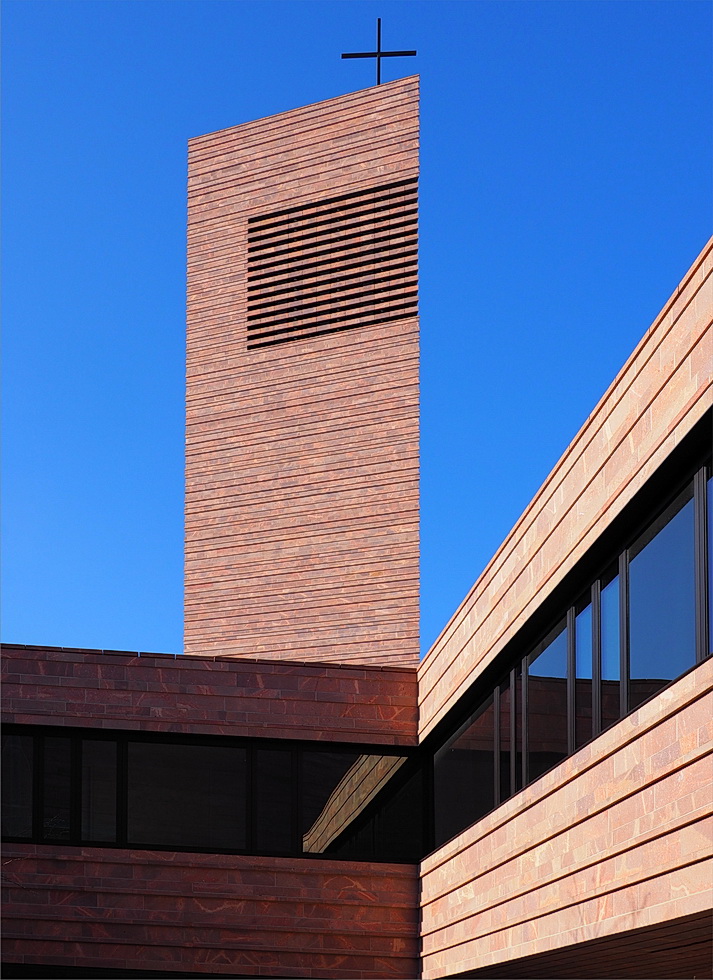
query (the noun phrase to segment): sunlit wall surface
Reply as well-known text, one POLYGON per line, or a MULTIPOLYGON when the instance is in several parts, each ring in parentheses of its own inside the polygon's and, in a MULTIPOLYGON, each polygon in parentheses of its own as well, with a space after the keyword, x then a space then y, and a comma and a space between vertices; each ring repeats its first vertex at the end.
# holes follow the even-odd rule
POLYGON ((434 846, 441 845, 613 724, 711 653, 711 534, 713 498, 710 461, 705 463, 655 505, 602 565, 601 571, 563 608, 539 642, 524 650, 500 681, 480 700, 433 752, 434 820, 434 846))

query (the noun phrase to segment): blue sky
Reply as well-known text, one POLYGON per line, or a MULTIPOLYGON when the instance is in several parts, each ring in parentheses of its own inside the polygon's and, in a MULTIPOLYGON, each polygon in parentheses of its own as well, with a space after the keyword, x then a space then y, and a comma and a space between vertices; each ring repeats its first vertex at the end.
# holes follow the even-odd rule
POLYGON ((421 74, 422 576, 422 644, 427 650, 695 258, 711 232, 712 7, 709 2, 538 2, 407 2, 268 2, 129 0, 5 0, 3 7, 4 285, 3 640, 23 643, 179 652, 182 630, 184 316, 186 139, 373 84, 373 63, 340 60, 340 52, 373 47, 376 16, 382 16, 385 48, 418 48, 418 58, 383 62, 384 82, 417 71, 421 74))

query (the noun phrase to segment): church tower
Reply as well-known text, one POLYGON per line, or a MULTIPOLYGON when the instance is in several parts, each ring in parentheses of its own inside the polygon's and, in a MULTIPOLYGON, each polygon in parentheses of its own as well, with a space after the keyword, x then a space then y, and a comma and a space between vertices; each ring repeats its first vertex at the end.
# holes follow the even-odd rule
POLYGON ((418 664, 419 540, 419 427, 417 267, 418 77, 414 76, 190 140, 189 147, 185 601, 185 653, 401 666, 418 664))

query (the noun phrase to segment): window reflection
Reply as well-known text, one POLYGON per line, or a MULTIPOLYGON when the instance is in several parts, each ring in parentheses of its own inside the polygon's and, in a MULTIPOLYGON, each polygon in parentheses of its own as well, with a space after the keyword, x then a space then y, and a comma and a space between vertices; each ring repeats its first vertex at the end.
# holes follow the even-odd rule
POLYGON ((374 850, 374 858, 382 860, 419 861, 423 855, 423 780, 422 769, 420 765, 413 774, 375 813, 374 850))
POLYGON ((575 705, 574 744, 576 749, 591 739, 593 733, 592 724, 592 668, 593 664, 592 627, 593 627, 591 602, 587 600, 575 618, 575 705))
POLYGON ((511 730, 514 738, 511 755, 511 783, 514 793, 523 788, 523 756, 522 752, 523 740, 523 663, 518 663, 514 671, 511 680, 511 691, 512 703, 511 708, 514 721, 511 725, 511 730))
POLYGON ((568 754, 567 679, 567 639, 564 619, 530 657, 528 665, 527 710, 527 728, 528 782, 536 779, 568 754))
POLYGON ((602 584, 600 605, 601 665, 601 727, 604 731, 620 718, 620 582, 618 574, 612 571, 602 584))
POLYGON ((694 507, 691 488, 669 508, 639 539, 630 551, 629 580, 629 659, 630 663, 629 710, 633 709, 695 663, 695 622, 694 507))
POLYGON ((511 771, 514 767, 514 761, 511 766, 511 689, 510 678, 509 676, 501 683, 499 699, 500 704, 499 719, 500 751, 499 769, 500 783, 500 802, 508 799, 512 793, 511 771))
POLYGON ((293 743, 281 746, 256 740, 248 745, 124 739, 3 733, 3 836, 33 840, 33 785, 41 777, 38 842, 56 840, 155 847, 293 855, 301 853, 321 854, 362 860, 419 861, 423 853, 424 809, 421 763, 405 755, 315 750, 293 743), (71 803, 75 798, 79 805, 75 814, 71 803))
POLYGON ((322 853, 347 827, 353 807, 358 807, 362 796, 368 792, 368 788, 384 774, 370 764, 372 757, 350 752, 306 751, 302 754, 300 789, 300 833, 303 851, 309 853, 322 853))
POLYGON ((303 853, 323 853, 341 859, 419 861, 423 853, 423 818, 422 777, 420 767, 409 767, 407 758, 402 756, 369 754, 354 756, 350 753, 319 753, 306 750, 303 758, 302 795, 306 794, 316 802, 318 798, 326 799, 321 809, 301 838, 303 853), (353 761, 346 769, 346 764, 352 757, 353 761))
POLYGON ((494 804, 494 699, 492 694, 443 747, 436 752, 434 763, 435 820, 436 842, 444 842, 491 810, 494 804))

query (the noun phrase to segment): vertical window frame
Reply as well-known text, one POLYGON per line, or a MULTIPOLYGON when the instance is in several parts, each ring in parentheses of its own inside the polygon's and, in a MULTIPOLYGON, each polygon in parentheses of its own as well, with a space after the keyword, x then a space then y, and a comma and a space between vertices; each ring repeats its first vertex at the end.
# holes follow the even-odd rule
POLYGON ((33 784, 33 841, 40 844, 43 840, 44 787, 44 734, 36 733, 34 737, 34 764, 35 770, 33 784))
POLYGON ((40 733, 34 732, 33 737, 33 794, 32 817, 32 840, 35 844, 41 841, 43 802, 43 795, 42 786, 44 771, 44 751, 43 738, 40 733))
POLYGON ((493 762, 494 784, 494 807, 497 808, 501 802, 501 776, 500 763, 501 749, 500 726, 500 689, 502 681, 495 685, 493 696, 494 721, 493 726, 493 762))
POLYGON ((707 498, 708 468, 704 465, 695 473, 693 482, 694 492, 694 560, 696 620, 696 663, 702 663, 711 654, 708 648, 710 635, 708 586, 709 586, 708 551, 708 539, 711 529, 708 525, 707 498))
MULTIPOLYGON (((521 784, 518 788, 516 779, 511 787, 513 796, 529 784, 529 760, 528 755, 529 749, 528 728, 527 721, 528 717, 529 675, 529 657, 525 656, 521 662, 520 672, 521 682, 520 686, 521 714, 521 784)), ((517 691, 516 684, 517 675, 515 669, 511 675, 511 712, 513 720, 511 744, 511 750, 513 754, 513 765, 512 770, 517 777, 516 752, 517 731, 516 725, 518 706, 516 702, 517 691)))
MULTIPOLYGON (((509 798, 513 796, 517 791, 517 767, 516 763, 517 757, 517 722, 516 713, 519 707, 516 703, 516 668, 512 668, 509 675, 510 707, 509 721, 510 737, 510 789, 509 798)), ((522 682, 521 684, 521 695, 523 690, 522 682)))
POLYGON ((602 663, 601 659, 602 651, 601 606, 601 577, 597 577, 591 586, 592 616, 592 738, 596 738, 601 733, 602 727, 602 702, 601 695, 602 673, 602 663))
POLYGON ((290 814, 291 826, 291 849, 293 854, 298 855, 302 853, 302 845, 300 833, 299 806, 300 808, 299 785, 300 763, 301 750, 297 747, 293 745, 290 750, 291 758, 291 810, 290 814))
POLYGON ((566 618, 566 690, 567 712, 567 756, 572 755, 576 749, 575 727, 576 723, 576 700, 575 696, 576 674, 576 635, 575 631, 576 605, 572 605, 567 609, 566 618))
POLYGON ((75 736, 69 737, 70 745, 70 792, 69 843, 75 845, 80 844, 82 839, 81 819, 82 815, 82 776, 81 739, 75 736))
POLYGON ((257 835, 256 831, 257 823, 257 797, 256 790, 257 780, 256 776, 257 754, 253 747, 249 746, 246 755, 246 778, 245 782, 246 798, 244 802, 245 808, 245 837, 248 850, 253 851, 257 835))
POLYGON ((629 713, 629 664, 630 660, 629 651, 629 547, 619 554, 618 564, 619 586, 619 644, 620 658, 619 721, 629 713))
POLYGON ((117 800, 116 831, 117 845, 126 847, 128 836, 128 737, 122 737, 117 740, 117 800))

